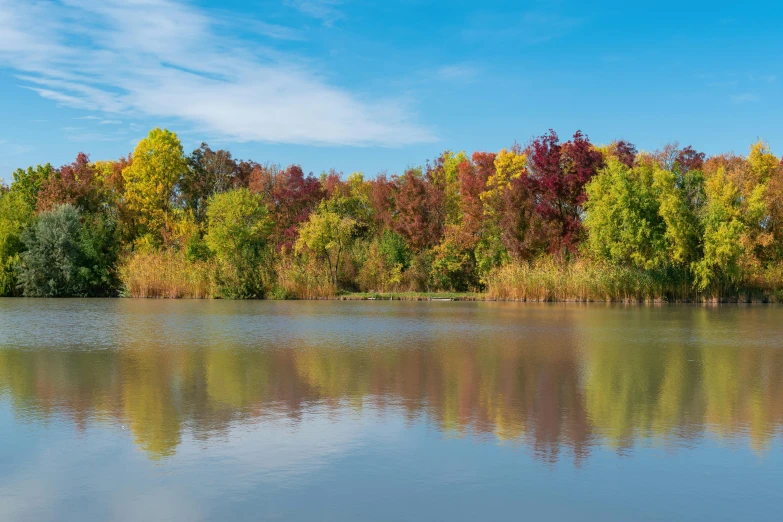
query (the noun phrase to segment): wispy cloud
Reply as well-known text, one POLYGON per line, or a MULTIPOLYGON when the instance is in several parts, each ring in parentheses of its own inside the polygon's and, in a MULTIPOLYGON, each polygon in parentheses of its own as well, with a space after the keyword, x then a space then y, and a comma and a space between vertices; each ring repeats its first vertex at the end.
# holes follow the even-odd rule
POLYGON ((760 98, 757 94, 750 92, 743 93, 737 94, 730 97, 733 103, 738 104, 756 102, 760 100, 760 98))
POLYGON ((471 26, 462 32, 463 36, 470 40, 502 40, 515 41, 527 45, 534 45, 544 43, 564 36, 587 22, 585 18, 574 16, 567 16, 554 11, 534 10, 511 13, 488 13, 480 14, 474 17, 471 26))
POLYGON ((296 9, 302 13, 311 17, 321 20, 324 25, 329 27, 333 26, 336 22, 344 18, 344 14, 337 8, 344 3, 342 0, 285 0, 285 4, 296 9))
POLYGON ((34 148, 28 145, 23 145, 9 141, 4 139, 0 139, 0 152, 5 156, 13 156, 23 154, 34 150, 34 148))
POLYGON ((124 127, 111 130, 106 129, 98 130, 91 128, 79 126, 65 126, 61 128, 66 140, 74 142, 112 142, 125 141, 129 139, 129 129, 124 127))
MULTIPOLYGON (((98 112, 102 120, 143 117, 184 122, 188 128, 231 140, 336 145, 401 145, 435 140, 432 131, 416 123, 406 103, 397 99, 371 100, 331 84, 295 58, 233 36, 205 12, 175 0, 105 0, 99 3, 83 0, 47 0, 32 3, 25 0, 0 0, 0 64, 16 70, 23 86, 60 105, 98 112)), ((335 2, 297 2, 298 8, 325 21, 335 2)))
POLYGON ((476 79, 479 73, 478 68, 467 64, 453 64, 441 66, 436 72, 439 78, 448 81, 470 82, 476 79))

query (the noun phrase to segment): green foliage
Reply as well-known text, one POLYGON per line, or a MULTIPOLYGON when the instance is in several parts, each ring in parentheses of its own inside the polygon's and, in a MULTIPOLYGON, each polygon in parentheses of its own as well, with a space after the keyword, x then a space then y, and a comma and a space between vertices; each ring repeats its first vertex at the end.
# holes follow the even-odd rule
POLYGON ((653 187, 658 199, 659 207, 658 211, 665 224, 665 233, 667 256, 672 263, 688 267, 699 255, 699 246, 701 235, 701 225, 699 216, 703 203, 703 174, 699 171, 691 171, 683 176, 678 177, 674 172, 655 168, 653 187))
POLYGON ((476 260, 473 250, 465 248, 453 234, 447 234, 443 241, 433 249, 434 258, 431 267, 431 276, 434 287, 439 290, 460 291, 466 291, 476 286, 475 273, 476 260))
POLYGON ((631 169, 615 158, 610 158, 609 163, 587 184, 587 199, 585 224, 589 232, 587 248, 596 257, 621 265, 632 265, 645 270, 662 266, 668 260, 665 247, 666 225, 659 212, 660 205, 653 186, 656 167, 647 163, 631 169))
POLYGON ((207 209, 207 233, 204 238, 204 243, 215 256, 220 266, 219 288, 225 297, 234 298, 263 297, 263 284, 260 269, 260 265, 266 254, 268 240, 272 225, 268 217, 268 212, 261 196, 251 193, 248 189, 242 188, 236 190, 215 194, 210 197, 207 209))
POLYGON ((389 230, 385 230, 382 235, 379 242, 379 252, 384 257, 384 261, 389 265, 400 265, 401 269, 406 269, 409 267, 412 255, 410 249, 401 236, 389 230))
POLYGON ((17 192, 21 194, 27 206, 32 209, 36 208, 38 194, 42 186, 52 175, 54 170, 51 165, 48 163, 42 166, 29 167, 25 170, 19 169, 13 172, 13 182, 11 188, 11 192, 17 192))
POLYGON ((739 283, 743 274, 740 262, 746 247, 744 239, 748 230, 747 221, 755 221, 763 211, 763 189, 761 185, 752 195, 748 205, 749 215, 743 211, 743 201, 738 187, 728 178, 725 169, 721 168, 708 179, 705 185, 705 190, 707 201, 702 218, 703 234, 703 257, 694 263, 693 267, 698 287, 703 290, 717 283, 720 291, 727 286, 733 286, 739 283))
POLYGON ((297 253, 310 252, 327 263, 333 284, 337 285, 341 262, 344 251, 351 241, 356 224, 356 220, 350 217, 342 215, 334 211, 330 210, 328 202, 323 202, 317 211, 311 214, 309 220, 301 227, 295 249, 297 253))
POLYGON ((83 216, 83 223, 80 236, 80 241, 83 255, 82 264, 79 269, 79 275, 82 281, 84 294, 91 296, 108 296, 115 295, 120 284, 116 272, 116 268, 119 257, 119 244, 117 223, 111 216, 107 215, 96 214, 83 216))
POLYGON ((85 277, 85 269, 89 270, 85 253, 81 241, 81 214, 73 205, 61 205, 40 215, 34 225, 25 230, 23 238, 26 249, 21 255, 21 266, 20 281, 26 296, 45 297, 61 297, 85 295, 87 288, 85 277))
POLYGON ((25 248, 22 238, 23 232, 33 220, 33 211, 22 191, 14 191, 4 192, 0 191, 0 296, 16 295, 19 263, 19 256, 25 248))
POLYGON ((356 243, 357 248, 366 253, 362 260, 362 265, 357 277, 360 288, 365 291, 386 291, 396 289, 403 283, 403 272, 410 267, 412 253, 402 237, 387 229, 380 238, 376 237, 367 245, 363 243, 356 243))

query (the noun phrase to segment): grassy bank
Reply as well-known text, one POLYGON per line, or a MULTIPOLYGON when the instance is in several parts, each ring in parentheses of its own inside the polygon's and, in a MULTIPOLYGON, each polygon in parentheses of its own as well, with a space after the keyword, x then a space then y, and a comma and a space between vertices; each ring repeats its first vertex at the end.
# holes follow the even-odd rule
POLYGON ((415 301, 443 300, 466 301, 474 301, 487 300, 487 295, 483 293, 471 292, 397 292, 385 293, 363 292, 343 292, 334 297, 334 299, 343 300, 392 300, 415 301))

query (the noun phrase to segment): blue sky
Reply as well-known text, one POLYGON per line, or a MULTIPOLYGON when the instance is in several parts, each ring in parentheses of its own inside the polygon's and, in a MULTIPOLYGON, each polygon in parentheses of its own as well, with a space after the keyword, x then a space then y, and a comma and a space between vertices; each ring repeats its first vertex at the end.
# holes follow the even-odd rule
POLYGON ((516 141, 523 143, 552 127, 564 138, 581 128, 598 144, 622 137, 651 150, 672 139, 710 153, 732 150, 742 153, 759 136, 779 155, 783 148, 783 40, 780 34, 783 9, 779 2, 589 2, 417 1, 285 0, 277 3, 240 0, 0 0, 0 178, 9 179, 12 169, 38 163, 65 164, 83 150, 96 160, 124 156, 155 125, 177 131, 188 153, 202 141, 231 150, 236 157, 283 164, 298 163, 316 173, 333 167, 344 172, 397 172, 437 156, 442 150, 497 150, 516 141))

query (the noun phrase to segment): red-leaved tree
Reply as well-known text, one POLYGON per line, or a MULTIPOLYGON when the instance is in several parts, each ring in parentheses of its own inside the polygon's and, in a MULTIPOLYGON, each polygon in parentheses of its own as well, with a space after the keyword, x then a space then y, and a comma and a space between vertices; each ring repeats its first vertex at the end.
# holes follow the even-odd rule
POLYGON ((540 228, 540 233, 547 235, 548 251, 553 254, 575 253, 582 234, 582 207, 587 198, 585 186, 604 164, 602 154, 590 143, 588 138, 578 130, 571 141, 561 144, 555 130, 550 130, 549 133, 533 141, 527 149, 528 159, 528 175, 526 179, 536 198, 536 209, 545 225, 540 228))

